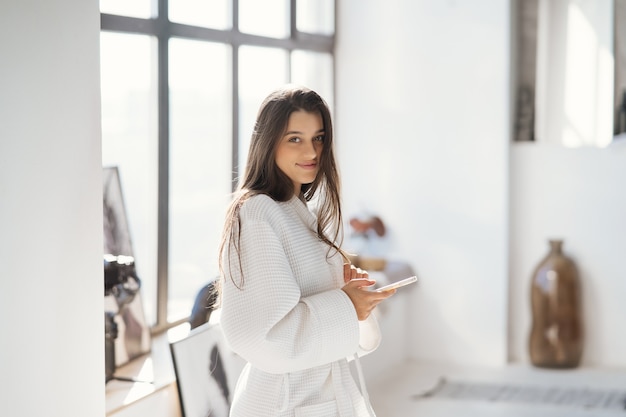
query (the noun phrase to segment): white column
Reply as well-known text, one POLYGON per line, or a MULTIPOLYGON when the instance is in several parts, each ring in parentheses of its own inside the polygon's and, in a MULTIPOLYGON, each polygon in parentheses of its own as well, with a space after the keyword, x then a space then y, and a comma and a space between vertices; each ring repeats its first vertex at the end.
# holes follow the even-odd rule
POLYGON ((0 323, 2 346, 0 356, 0 402, 3 416, 104 416, 104 365, 101 158, 99 81, 99 6, 97 0, 21 0, 3 2, 0 11, 0 323))

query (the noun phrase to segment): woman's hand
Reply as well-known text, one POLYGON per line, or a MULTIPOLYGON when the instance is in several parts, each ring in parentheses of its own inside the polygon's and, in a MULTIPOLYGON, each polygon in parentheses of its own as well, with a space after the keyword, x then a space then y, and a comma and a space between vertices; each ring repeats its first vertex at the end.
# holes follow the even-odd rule
POLYGON ((362 270, 349 263, 345 263, 344 266, 344 282, 347 283, 351 280, 353 279, 360 278, 368 278, 368 274, 367 271, 362 270))
POLYGON ((367 288, 375 284, 375 281, 367 278, 354 278, 348 282, 342 289, 348 296, 354 305, 359 322, 368 318, 375 306, 385 299, 396 293, 395 289, 382 292, 371 291, 367 288))

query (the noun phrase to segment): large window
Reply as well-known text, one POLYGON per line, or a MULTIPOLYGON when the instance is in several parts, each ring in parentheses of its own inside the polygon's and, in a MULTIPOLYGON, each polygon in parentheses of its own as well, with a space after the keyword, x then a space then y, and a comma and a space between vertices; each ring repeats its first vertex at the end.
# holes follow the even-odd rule
POLYGON ((219 275, 217 253, 225 209, 244 163, 256 112, 263 98, 277 86, 289 82, 304 84, 316 90, 333 105, 334 0, 101 0, 101 69, 103 148, 103 165, 119 167, 138 274, 142 280, 142 297, 147 320, 157 332, 188 319, 197 291, 219 275))

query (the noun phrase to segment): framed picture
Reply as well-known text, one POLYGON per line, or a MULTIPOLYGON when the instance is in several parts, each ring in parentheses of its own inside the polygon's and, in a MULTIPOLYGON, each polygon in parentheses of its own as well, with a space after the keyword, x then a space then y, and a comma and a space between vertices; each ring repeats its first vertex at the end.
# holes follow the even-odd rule
MULTIPOLYGON (((121 366, 129 361, 150 351, 151 347, 150 330, 145 318, 140 287, 137 292, 120 291, 113 294, 105 292, 104 296, 105 312, 112 313, 117 329, 115 341, 115 366, 121 366)), ((109 255, 130 257, 134 260, 132 241, 126 213, 119 171, 117 167, 103 167, 103 216, 104 220, 103 229, 104 234, 103 255, 109 255)), ((138 271, 139 279, 141 279, 141 271, 138 271)))
POLYGON ((130 232, 128 224, 119 171, 117 167, 103 167, 103 195, 104 245, 103 249, 105 254, 134 256, 130 232))
POLYGON ((233 393, 239 376, 245 364, 244 360, 232 351, 226 344, 219 323, 212 323, 208 322, 190 331, 189 335, 181 340, 170 343, 170 348, 176 376, 181 407, 183 417, 228 417, 233 393))

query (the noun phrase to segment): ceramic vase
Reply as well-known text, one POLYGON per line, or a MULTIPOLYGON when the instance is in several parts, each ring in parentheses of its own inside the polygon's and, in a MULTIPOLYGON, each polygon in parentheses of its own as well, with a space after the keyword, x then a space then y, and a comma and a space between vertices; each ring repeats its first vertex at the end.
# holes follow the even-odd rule
POLYGON ((583 336, 581 306, 581 288, 578 269, 574 261, 563 253, 563 240, 549 240, 549 253, 539 263, 532 274, 531 290, 532 324, 529 340, 529 352, 531 361, 534 366, 545 368, 573 368, 579 365, 583 349, 583 336))

